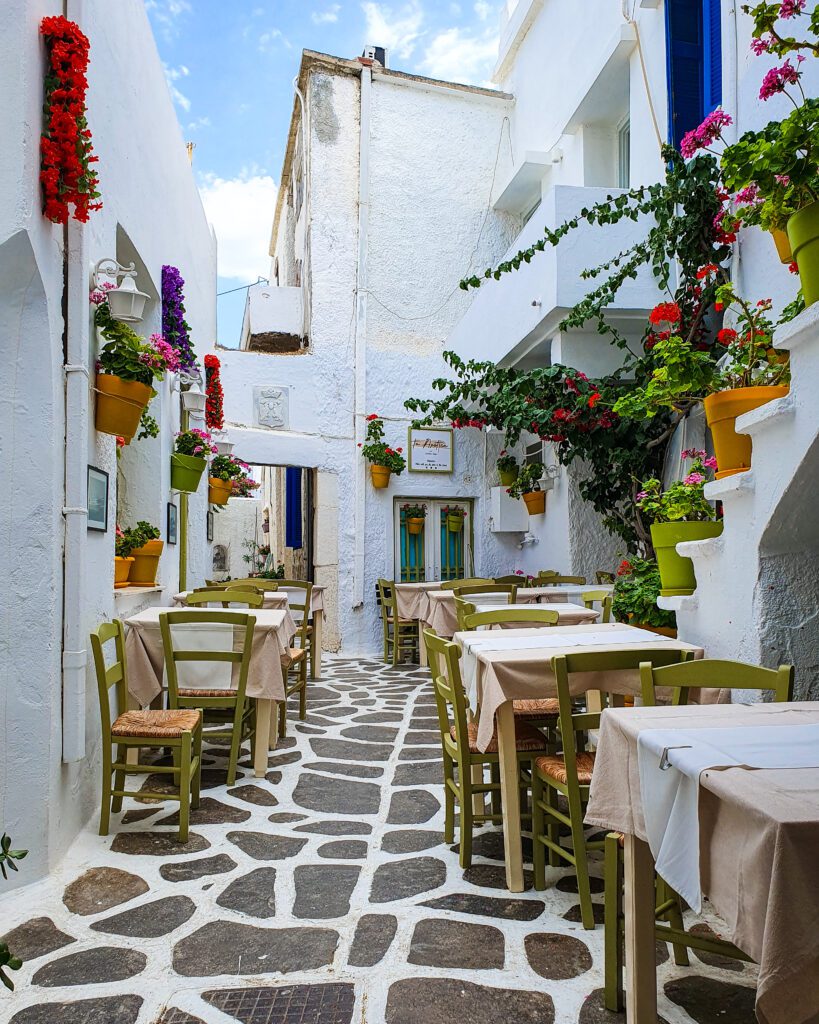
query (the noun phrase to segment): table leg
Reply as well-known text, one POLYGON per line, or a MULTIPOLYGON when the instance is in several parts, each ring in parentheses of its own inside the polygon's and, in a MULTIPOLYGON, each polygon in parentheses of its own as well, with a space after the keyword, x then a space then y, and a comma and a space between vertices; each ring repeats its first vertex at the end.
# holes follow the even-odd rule
POLYGON ((270 728, 269 727, 268 749, 275 750, 278 742, 278 724, 279 704, 275 701, 271 701, 270 728))
POLYGON ((516 745, 514 715, 512 701, 506 701, 497 708, 496 715, 496 725, 498 740, 501 794, 507 888, 513 892, 522 892, 524 888, 522 858, 522 845, 520 827, 520 807, 519 774, 516 745))
POLYGON ((419 618, 418 623, 418 634, 419 656, 419 663, 421 667, 426 667, 428 664, 427 653, 423 634, 424 628, 424 624, 419 618))
POLYGON ((322 629, 324 613, 320 611, 313 614, 313 631, 311 649, 311 667, 310 676, 311 680, 319 680, 321 676, 322 640, 322 629))
POLYGON ((625 996, 627 1024, 657 1024, 657 988, 655 950, 655 916, 654 863, 648 844, 633 835, 626 834, 624 854, 625 861, 624 890, 625 936, 625 996))
POLYGON ((269 699, 256 698, 256 736, 254 758, 254 773, 257 778, 263 778, 266 774, 268 763, 269 736, 271 731, 271 720, 275 718, 274 711, 276 702, 269 699))

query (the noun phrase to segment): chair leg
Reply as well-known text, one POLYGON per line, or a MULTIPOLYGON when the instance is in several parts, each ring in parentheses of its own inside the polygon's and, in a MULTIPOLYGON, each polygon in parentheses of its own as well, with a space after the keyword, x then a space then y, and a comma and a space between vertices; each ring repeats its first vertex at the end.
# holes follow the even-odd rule
POLYGON ((604 844, 604 879, 605 885, 604 908, 604 960, 605 975, 604 1002, 606 1009, 618 1013, 623 1010, 623 937, 622 933, 623 915, 623 862, 618 840, 615 835, 607 835, 604 844))
MULTIPOLYGON (((491 809, 493 814, 501 815, 502 809, 500 789, 491 791, 491 809)), ((490 772, 491 782, 499 786, 500 782, 500 768, 499 763, 492 763, 490 766, 490 772)))
MULTIPOLYGON (((124 770, 117 770, 115 774, 114 785, 114 790, 124 790, 126 776, 124 770)), ((112 812, 117 813, 121 811, 123 798, 120 796, 114 796, 111 805, 112 812)), ((117 761, 124 764, 127 754, 127 747, 119 745, 117 747, 117 761)))
POLYGON ((191 778, 192 738, 190 732, 183 732, 181 739, 181 744, 178 752, 180 760, 180 789, 179 793, 180 803, 178 841, 183 844, 188 841, 191 794, 191 778))
POLYGON ((444 842, 448 844, 454 843, 455 833, 455 796, 448 782, 454 781, 453 762, 445 751, 443 760, 444 770, 444 799, 445 809, 444 842))
POLYGON ((278 734, 279 738, 284 738, 286 735, 286 724, 287 720, 286 715, 286 708, 287 698, 285 695, 285 699, 279 702, 278 707, 278 734))
POLYGON ((103 752, 101 806, 99 834, 104 837, 109 834, 111 804, 112 776, 110 744, 106 744, 103 752))
POLYGON ((570 788, 568 793, 569 813, 571 824, 572 847, 575 858, 576 873, 581 910, 581 916, 584 929, 592 931, 595 927, 588 866, 587 851, 583 826, 583 817, 582 806, 578 792, 570 788))
POLYGON ((473 828, 474 824, 471 794, 471 787, 465 789, 462 780, 460 807, 460 823, 459 827, 460 841, 460 856, 459 861, 461 869, 466 869, 471 866, 472 852, 473 828))
POLYGON ((173 776, 174 785, 178 787, 181 785, 180 768, 180 755, 178 747, 173 747, 171 750, 172 757, 175 769, 173 776))
MULTIPOLYGON (((663 903, 669 900, 674 900, 673 905, 664 915, 673 929, 684 931, 684 924, 679 897, 663 879, 657 876, 656 882, 658 903, 663 903)), ((691 966, 687 949, 684 945, 677 943, 672 945, 675 964, 681 966, 691 966)))
POLYGON ((201 723, 195 735, 194 744, 194 755, 198 760, 197 767, 192 779, 191 790, 191 808, 198 809, 200 802, 201 782, 202 760, 202 744, 203 740, 201 723))
POLYGON ((233 724, 231 743, 228 766, 227 784, 232 786, 235 782, 238 758, 242 740, 242 728, 244 707, 237 704, 233 724))
POLYGON ((308 659, 306 656, 302 661, 300 668, 300 680, 301 684, 299 694, 299 716, 300 720, 305 720, 307 712, 307 673, 308 659))
MULTIPOLYGON (((560 823, 556 818, 550 815, 547 824, 547 830, 548 836, 551 842, 558 846, 560 845, 560 823)), ((553 809, 558 809, 558 792, 554 787, 547 785, 544 788, 546 803, 553 809)), ((553 867, 561 866, 561 859, 559 854, 554 850, 549 848, 549 865, 553 867)))
POLYGON ((545 815, 541 805, 544 799, 544 784, 535 770, 532 776, 532 833, 534 889, 539 891, 546 888, 545 873, 546 848, 541 840, 546 827, 545 815))

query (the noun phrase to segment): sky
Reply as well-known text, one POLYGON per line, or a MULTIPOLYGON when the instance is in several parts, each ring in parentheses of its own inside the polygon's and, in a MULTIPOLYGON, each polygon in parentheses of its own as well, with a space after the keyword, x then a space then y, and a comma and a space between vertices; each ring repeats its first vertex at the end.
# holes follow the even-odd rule
MULTIPOLYGON (((268 247, 278 181, 293 103, 293 85, 303 48, 350 58, 358 57, 366 44, 387 46, 391 68, 469 84, 488 85, 497 54, 498 18, 504 0, 324 0, 145 0, 185 140, 195 142, 194 170, 209 219, 215 228, 219 245, 219 293, 239 288, 269 273, 268 247)), ((218 298, 220 345, 238 346, 245 292, 237 291, 218 298)))

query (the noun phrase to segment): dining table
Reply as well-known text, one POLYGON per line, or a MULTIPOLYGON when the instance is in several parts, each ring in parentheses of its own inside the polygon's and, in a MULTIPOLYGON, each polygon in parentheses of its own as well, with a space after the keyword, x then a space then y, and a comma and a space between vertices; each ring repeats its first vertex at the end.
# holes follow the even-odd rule
MULTIPOLYGON (((313 584, 311 592, 310 614, 313 630, 313 641, 311 648, 310 678, 315 681, 321 679, 321 666, 323 626, 326 615, 324 600, 324 587, 313 584)), ((289 594, 293 594, 293 600, 297 603, 303 603, 303 591, 297 588, 280 587, 276 590, 263 590, 263 609, 284 609, 289 607, 289 594)), ((184 606, 186 597, 193 591, 184 591, 173 595, 173 605, 184 606)))
MULTIPOLYGON (((693 657, 703 657, 702 647, 620 623, 601 623, 531 629, 455 632, 453 640, 461 648, 461 674, 470 709, 475 713, 478 725, 477 742, 479 750, 486 751, 496 732, 498 746, 507 886, 511 892, 522 892, 524 887, 520 817, 520 801, 513 706, 513 700, 557 698, 557 691, 551 664, 554 657, 570 654, 647 649, 689 651, 693 657)), ((634 669, 591 673, 575 673, 569 678, 573 694, 600 691, 625 696, 639 695, 641 691, 639 673, 634 669)))
POLYGON ((819 701, 607 709, 602 715, 585 823, 624 834, 625 994, 627 1024, 657 1024, 654 893, 655 864, 669 885, 677 885, 696 910, 705 897, 724 926, 719 931, 759 965, 755 1011, 759 1024, 807 1024, 819 1020, 819 880, 819 701))
MULTIPOLYGON (((245 696, 256 701, 257 733, 254 761, 254 772, 257 777, 263 777, 267 769, 268 749, 275 749, 277 733, 276 705, 280 701, 284 701, 287 670, 291 664, 290 653, 291 642, 297 630, 296 623, 287 608, 262 608, 249 610, 255 621, 245 696), (259 737, 268 737, 268 742, 258 742, 259 737)), ((160 695, 164 687, 165 666, 164 651, 160 627, 160 615, 165 612, 180 611, 179 607, 169 608, 153 606, 144 610, 126 620, 125 650, 128 669, 128 688, 130 700, 139 708, 147 707, 160 695)), ((213 647, 207 638, 213 637, 222 624, 215 627, 207 623, 190 623, 185 626, 187 640, 188 632, 202 632, 203 649, 225 649, 221 640, 213 647)), ((235 688, 238 665, 233 670, 219 685, 235 688)), ((225 663, 212 663, 212 672, 217 673, 226 669, 225 663)))

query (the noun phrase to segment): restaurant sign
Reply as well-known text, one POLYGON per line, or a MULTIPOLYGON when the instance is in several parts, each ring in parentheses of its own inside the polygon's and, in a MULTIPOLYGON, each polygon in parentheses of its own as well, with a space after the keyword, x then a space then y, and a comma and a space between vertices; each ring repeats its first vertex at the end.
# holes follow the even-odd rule
POLYGON ((410 472, 452 473, 453 469, 453 428, 409 428, 408 447, 409 458, 408 467, 410 472))

